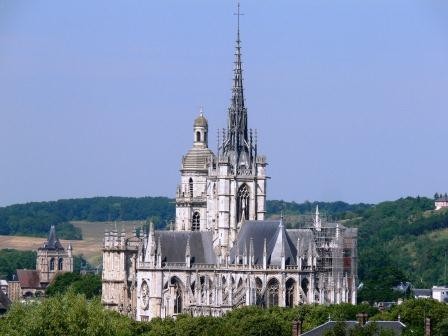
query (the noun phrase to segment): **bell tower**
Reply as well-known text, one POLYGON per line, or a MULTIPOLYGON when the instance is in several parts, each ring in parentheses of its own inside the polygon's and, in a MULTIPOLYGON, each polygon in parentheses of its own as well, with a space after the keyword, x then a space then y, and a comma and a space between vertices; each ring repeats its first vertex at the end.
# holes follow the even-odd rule
POLYGON ((182 159, 181 170, 181 182, 177 189, 176 198, 176 222, 175 227, 177 231, 202 231, 210 229, 206 219, 207 215, 207 180, 209 163, 213 161, 214 155, 212 151, 208 148, 208 122, 201 108, 199 116, 195 120, 193 126, 193 146, 182 159))

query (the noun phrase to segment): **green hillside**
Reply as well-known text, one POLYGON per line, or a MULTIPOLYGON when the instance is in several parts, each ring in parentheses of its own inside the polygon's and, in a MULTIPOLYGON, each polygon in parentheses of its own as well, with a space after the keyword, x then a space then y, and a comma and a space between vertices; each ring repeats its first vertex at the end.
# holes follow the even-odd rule
POLYGON ((388 300, 402 295, 392 291, 390 287, 402 281, 410 281, 416 288, 427 288, 437 284, 446 284, 445 271, 445 253, 448 249, 448 211, 433 211, 434 205, 433 200, 419 197, 415 198, 408 197, 391 202, 384 202, 364 211, 361 217, 344 222, 347 226, 359 227, 358 247, 359 259, 359 278, 364 283, 364 287, 360 292, 360 299, 372 300, 388 300))
MULTIPOLYGON (((285 216, 286 223, 290 228, 300 224, 301 215, 313 213, 317 204, 322 214, 333 219, 342 220, 344 225, 359 228, 358 250, 359 258, 359 277, 364 286, 360 293, 360 300, 389 300, 403 295, 392 291, 391 287, 402 281, 411 281, 415 287, 428 287, 438 284, 447 283, 445 276, 445 253, 448 249, 448 211, 433 211, 434 205, 432 199, 420 197, 414 198, 409 197, 393 201, 383 202, 373 206, 366 204, 349 204, 342 202, 310 202, 300 203, 272 200, 267 202, 268 217, 279 217, 282 212, 285 216)), ((51 224, 57 224, 60 237, 68 239, 81 239, 81 230, 68 221, 84 221, 83 226, 96 225, 91 222, 143 220, 152 219, 158 228, 164 228, 174 217, 174 200, 162 197, 145 197, 139 198, 117 197, 95 197, 97 198, 63 200, 52 202, 40 202, 16 205, 0 208, 0 235, 24 235, 45 236, 51 224)))

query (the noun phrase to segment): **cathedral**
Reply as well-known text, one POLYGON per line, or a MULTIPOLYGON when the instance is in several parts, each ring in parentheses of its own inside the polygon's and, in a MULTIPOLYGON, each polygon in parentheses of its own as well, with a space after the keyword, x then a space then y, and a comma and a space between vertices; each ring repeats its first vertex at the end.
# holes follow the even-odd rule
POLYGON ((248 114, 244 97, 240 33, 238 23, 231 102, 228 111, 227 126, 218 137, 218 149, 216 154, 208 146, 208 122, 202 111, 193 123, 193 145, 181 160, 180 181, 176 191, 176 220, 171 230, 155 230, 151 224, 148 232, 135 232, 130 236, 116 230, 105 233, 103 253, 102 301, 105 306, 144 322, 156 317, 172 317, 184 313, 196 316, 220 316, 232 309, 246 305, 290 307, 310 303, 328 304, 337 303, 356 303, 357 283, 357 229, 349 228, 321 217, 317 208, 309 223, 294 229, 287 229, 282 218, 278 220, 265 219, 267 190, 266 157, 258 153, 257 132, 248 128, 248 114))

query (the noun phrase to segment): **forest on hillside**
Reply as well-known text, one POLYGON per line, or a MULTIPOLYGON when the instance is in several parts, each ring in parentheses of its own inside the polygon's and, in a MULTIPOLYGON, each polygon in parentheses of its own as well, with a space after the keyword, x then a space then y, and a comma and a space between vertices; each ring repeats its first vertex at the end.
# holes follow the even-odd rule
MULTIPOLYGON (((278 217, 283 212, 288 227, 300 226, 300 216, 313 213, 317 204, 323 216, 342 221, 347 226, 358 228, 359 277, 362 287, 359 293, 359 299, 368 301, 389 300, 405 295, 394 291, 390 288, 402 282, 410 281, 416 288, 428 288, 434 285, 448 283, 445 268, 447 261, 446 255, 448 248, 448 211, 433 211, 434 205, 433 200, 425 197, 408 197, 393 201, 382 202, 376 205, 362 204, 349 204, 342 202, 310 202, 300 203, 272 200, 267 202, 268 217, 278 217)), ((68 221, 75 220, 99 221, 114 220, 152 220, 158 228, 164 228, 174 217, 174 200, 160 197, 129 198, 125 197, 99 197, 95 198, 21 204, 0 208, 0 234, 9 235, 26 235, 45 236, 51 224, 56 224, 59 237, 69 239, 81 239, 81 232, 68 221)))
MULTIPOLYGON (((69 221, 116 221, 139 220, 150 220, 154 222, 157 228, 164 228, 175 217, 175 201, 169 198, 161 197, 142 197, 138 198, 128 197, 93 197, 95 198, 72 199, 44 202, 36 202, 0 207, 0 235, 13 235, 46 236, 51 225, 57 225, 58 237, 65 239, 82 239, 82 234, 79 229, 73 226, 69 221)), ((337 218, 344 218, 350 214, 357 213, 368 208, 367 204, 356 204, 352 205, 344 202, 312 202, 298 203, 272 200, 267 202, 267 209, 268 215, 284 213, 295 215, 304 214, 312 212, 318 203, 322 212, 337 218)))

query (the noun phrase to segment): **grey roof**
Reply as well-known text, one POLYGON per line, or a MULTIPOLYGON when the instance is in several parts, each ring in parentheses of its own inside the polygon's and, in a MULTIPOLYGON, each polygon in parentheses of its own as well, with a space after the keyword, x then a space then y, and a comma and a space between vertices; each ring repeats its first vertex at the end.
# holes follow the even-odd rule
POLYGON ((55 227, 56 226, 52 225, 49 233, 48 239, 45 243, 44 241, 43 247, 40 247, 39 250, 64 250, 63 246, 62 245, 56 235, 55 227))
MULTIPOLYGON (((367 321, 366 326, 370 324, 375 323, 379 331, 384 330, 389 330, 393 331, 395 335, 401 335, 402 331, 407 326, 400 321, 367 321)), ((336 321, 327 321, 327 322, 309 331, 302 333, 302 336, 320 336, 324 335, 327 330, 330 330, 335 327, 338 322, 336 321)), ((358 321, 343 321, 348 330, 349 329, 353 328, 359 325, 358 321)))
POLYGON ((186 248, 188 239, 189 239, 191 263, 208 264, 216 264, 216 256, 213 249, 212 232, 186 231, 155 231, 155 240, 157 243, 160 236, 162 258, 162 262, 178 262, 182 263, 185 262, 186 248))
POLYGON ((193 171, 202 170, 207 171, 207 160, 212 156, 214 156, 214 154, 209 148, 205 147, 206 148, 200 147, 192 147, 188 152, 183 158, 181 170, 195 170, 193 171))
MULTIPOLYGON (((303 336, 320 336, 324 335, 325 331, 330 330, 334 328, 338 322, 336 321, 327 321, 327 322, 323 324, 318 326, 315 328, 301 334, 303 336)), ((347 328, 351 328, 355 327, 359 323, 356 321, 343 321, 345 324, 347 328)))
POLYGON ((230 252, 230 261, 234 262, 236 255, 242 256, 246 248, 249 252, 250 239, 253 238, 254 252, 254 264, 262 264, 263 260, 264 240, 266 240, 267 263, 271 265, 280 265, 282 252, 284 248, 285 265, 295 265, 297 253, 297 238, 300 237, 299 256, 307 255, 311 252, 315 255, 317 254, 314 239, 313 233, 311 229, 303 229, 289 230, 285 229, 280 220, 264 220, 262 221, 248 221, 243 223, 236 239, 236 241, 230 252))
POLYGON ((432 295, 432 289, 413 289, 414 296, 419 297, 424 296, 431 297, 432 295))

